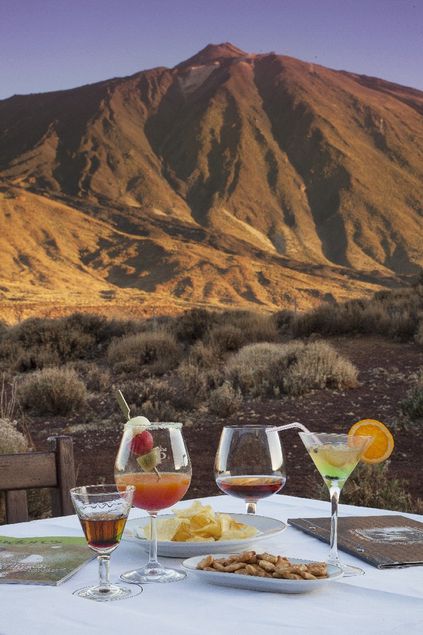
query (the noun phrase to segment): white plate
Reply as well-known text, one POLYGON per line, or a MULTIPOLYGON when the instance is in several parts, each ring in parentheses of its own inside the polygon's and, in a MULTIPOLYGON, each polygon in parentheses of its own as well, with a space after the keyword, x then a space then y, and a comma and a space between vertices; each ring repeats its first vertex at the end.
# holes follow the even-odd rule
MULTIPOLYGON (((182 562, 183 568, 203 581, 209 583, 217 585, 248 589, 256 591, 286 593, 294 594, 311 592, 321 588, 328 583, 332 582, 342 577, 342 573, 341 569, 333 565, 328 565, 328 573, 329 577, 315 580, 297 580, 266 578, 255 576, 238 575, 233 573, 229 573, 199 570, 196 567, 204 556, 196 556, 188 559, 182 562)), ((288 557, 292 564, 307 564, 312 561, 288 557)), ((217 557, 227 555, 225 554, 213 554, 217 557)))
MULTIPOLYGON (((231 553, 244 550, 258 542, 274 536, 280 533, 286 529, 287 525, 281 521, 271 518, 250 514, 230 514, 234 520, 256 527, 258 531, 257 535, 252 537, 240 540, 221 541, 211 542, 184 542, 158 541, 158 555, 170 557, 185 558, 196 556, 206 553, 231 553)), ((143 527, 150 522, 148 517, 146 518, 131 519, 127 522, 124 534, 123 539, 137 544, 147 550, 149 546, 150 541, 142 537, 143 533, 143 527)), ((158 517, 160 519, 172 518, 174 514, 165 514, 158 517)))

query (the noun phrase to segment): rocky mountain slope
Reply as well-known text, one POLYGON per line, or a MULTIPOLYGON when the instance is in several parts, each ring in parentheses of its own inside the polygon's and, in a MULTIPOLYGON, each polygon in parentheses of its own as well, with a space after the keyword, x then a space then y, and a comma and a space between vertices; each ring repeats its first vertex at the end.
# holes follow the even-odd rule
POLYGON ((423 92, 377 79, 329 69, 277 54, 247 54, 230 44, 210 45, 173 69, 159 68, 66 91, 18 96, 0 101, 0 292, 4 301, 33 299, 99 304, 114 298, 178 307, 191 304, 281 307, 306 307, 333 296, 342 299, 396 284, 400 276, 414 274, 423 263, 423 92))

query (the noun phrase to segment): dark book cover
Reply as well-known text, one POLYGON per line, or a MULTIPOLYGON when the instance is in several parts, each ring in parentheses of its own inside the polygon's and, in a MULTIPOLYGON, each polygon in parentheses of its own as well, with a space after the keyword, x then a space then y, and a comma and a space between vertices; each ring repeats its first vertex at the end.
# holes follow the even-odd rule
MULTIPOLYGON (((423 523, 398 515, 383 515, 379 516, 344 517, 338 518, 338 548, 380 569, 423 565, 423 523)), ((304 518, 288 519, 289 524, 329 544, 330 532, 330 517, 323 518, 304 518)))

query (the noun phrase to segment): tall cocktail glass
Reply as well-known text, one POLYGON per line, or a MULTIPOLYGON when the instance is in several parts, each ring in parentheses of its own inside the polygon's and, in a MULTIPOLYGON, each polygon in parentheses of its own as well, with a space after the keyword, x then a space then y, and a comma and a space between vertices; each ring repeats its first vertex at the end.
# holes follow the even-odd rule
POLYGON ((157 561, 157 533, 156 522, 158 512, 172 506, 182 499, 189 487, 191 479, 191 465, 188 453, 183 437, 181 423, 154 423, 141 427, 128 423, 125 427, 115 464, 115 482, 120 489, 132 484, 135 488, 133 505, 148 512, 150 516, 150 543, 148 563, 142 568, 130 571, 120 576, 124 581, 134 583, 171 582, 183 579, 186 573, 164 567, 157 561))
POLYGON ((331 509, 330 549, 327 562, 341 568, 345 576, 359 575, 365 573, 361 568, 343 564, 340 560, 337 545, 337 528, 339 495, 346 481, 357 465, 366 449, 372 441, 372 437, 362 436, 351 437, 346 434, 341 434, 305 432, 300 432, 299 434, 308 452, 329 490, 331 509))

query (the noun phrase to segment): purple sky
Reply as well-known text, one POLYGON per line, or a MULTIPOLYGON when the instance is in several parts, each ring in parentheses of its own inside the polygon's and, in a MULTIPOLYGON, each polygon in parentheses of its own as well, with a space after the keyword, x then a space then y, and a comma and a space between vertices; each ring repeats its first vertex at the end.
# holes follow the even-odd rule
POLYGON ((331 67, 376 76, 423 90, 423 0, 0 0, 0 99, 19 94, 68 88, 117 76, 123 76, 156 66, 172 66, 189 57, 208 44, 229 41, 248 52, 277 52, 331 67))

